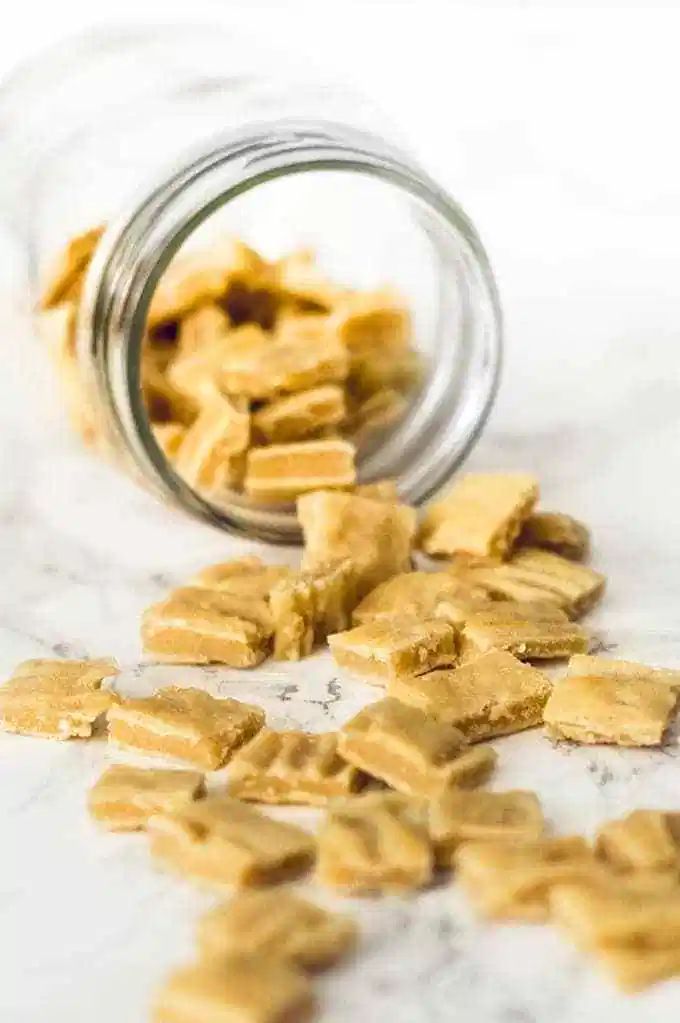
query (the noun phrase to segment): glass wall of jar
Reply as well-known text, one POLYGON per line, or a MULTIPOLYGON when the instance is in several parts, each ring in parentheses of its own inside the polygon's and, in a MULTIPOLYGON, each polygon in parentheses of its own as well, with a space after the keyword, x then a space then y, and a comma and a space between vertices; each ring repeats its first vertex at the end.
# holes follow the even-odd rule
MULTIPOLYGON (((3 136, 2 208, 25 244, 36 305, 70 240, 84 238, 85 277, 76 294, 57 295, 44 326, 64 370, 67 322, 77 303, 73 361, 64 375, 85 433, 160 496, 227 529, 276 541, 292 541, 299 535, 292 500, 259 499, 229 477, 207 489, 180 472, 159 439, 158 422, 144 392, 142 356, 150 336, 148 312, 166 269, 193 253, 225 251, 226 238, 243 240, 270 276, 292 252, 315 250, 320 280, 334 282, 341 297, 388 291, 407 309, 412 327, 407 344, 417 352, 418 371, 396 418, 357 439, 358 480, 394 477, 405 500, 418 504, 445 483, 478 437, 494 398, 500 366, 500 313, 492 273, 477 234, 461 209, 411 157, 387 140, 379 118, 366 102, 322 83, 303 84, 285 75, 256 74, 229 38, 210 28, 108 34, 69 41, 18 72, 0 91, 0 126, 3 136)), ((235 330, 247 320, 226 283, 224 293, 211 296, 235 330)), ((265 282, 260 291, 270 291, 272 317, 256 324, 274 336, 280 328, 281 286, 265 282)), ((330 302, 298 302, 297 311, 337 322, 337 311, 330 302)), ((153 342, 173 353, 178 324, 155 323, 153 342)))

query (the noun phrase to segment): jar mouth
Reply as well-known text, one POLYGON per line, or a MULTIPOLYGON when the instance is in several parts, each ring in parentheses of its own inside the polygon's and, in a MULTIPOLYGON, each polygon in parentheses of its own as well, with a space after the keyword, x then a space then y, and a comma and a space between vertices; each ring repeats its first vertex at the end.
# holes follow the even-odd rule
POLYGON ((330 172, 362 176, 392 189, 406 200, 436 254, 438 269, 433 369, 403 420, 360 458, 358 468, 360 481, 395 475, 403 499, 417 506, 435 493, 463 461, 486 423, 498 388, 501 365, 502 337, 500 305, 490 263, 474 228, 459 206, 417 166, 376 136, 336 123, 278 121, 219 137, 173 171, 160 186, 149 190, 109 227, 92 264, 85 287, 77 339, 83 367, 103 409, 107 427, 127 454, 129 467, 156 493, 197 517, 235 534, 287 545, 301 541, 294 506, 260 506, 235 493, 217 505, 199 493, 175 472, 153 436, 141 389, 140 363, 149 307, 160 278, 187 239, 215 213, 262 185, 295 175, 330 172))

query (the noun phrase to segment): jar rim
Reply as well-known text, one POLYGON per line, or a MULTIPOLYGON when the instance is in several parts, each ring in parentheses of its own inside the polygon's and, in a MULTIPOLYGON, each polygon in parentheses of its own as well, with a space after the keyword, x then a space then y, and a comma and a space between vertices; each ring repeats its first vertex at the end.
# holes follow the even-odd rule
POLYGON ((465 393, 456 410, 459 420, 455 438, 451 432, 437 445, 433 440, 429 457, 420 466, 405 498, 417 505, 437 491, 467 455, 485 425, 497 392, 502 362, 502 317, 498 293, 488 257, 473 225, 460 206, 415 163, 380 137, 338 122, 280 120, 256 123, 214 138, 179 162, 160 183, 145 189, 107 229, 90 268, 84 289, 78 333, 78 349, 83 369, 102 406, 109 432, 123 442, 130 468, 157 494, 204 520, 235 534, 281 543, 300 542, 300 530, 293 509, 263 508, 235 498, 228 506, 211 503, 176 474, 155 440, 143 402, 140 383, 140 359, 149 305, 162 274, 189 236, 213 213, 246 192, 281 177, 312 171, 345 171, 369 175, 398 189, 433 214, 464 252, 471 286, 475 292, 474 312, 466 324, 473 365, 465 371, 465 393))

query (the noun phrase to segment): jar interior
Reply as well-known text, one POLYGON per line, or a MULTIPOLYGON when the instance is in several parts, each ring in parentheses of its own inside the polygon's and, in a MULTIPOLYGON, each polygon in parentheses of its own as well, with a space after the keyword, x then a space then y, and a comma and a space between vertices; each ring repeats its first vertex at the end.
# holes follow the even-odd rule
MULTIPOLYGON (((412 342, 422 365, 420 380, 408 393, 406 406, 398 421, 383 430, 377 429, 357 446, 357 478, 362 484, 386 477, 396 479, 401 497, 418 505, 447 479, 474 441, 493 398, 498 366, 498 325, 493 293, 463 215, 458 226, 425 198, 382 176, 351 169, 298 168, 297 172, 272 177, 231 197, 197 225, 173 256, 206 250, 227 236, 240 239, 270 262, 303 248, 315 251, 319 272, 342 288, 360 291, 389 287, 402 297, 412 319, 412 342)), ((218 523, 288 541, 298 539, 293 502, 260 504, 236 489, 221 488, 219 496, 193 491, 193 502, 218 523)), ((149 417, 139 426, 154 462, 176 492, 187 487, 155 441, 149 417)), ((139 337, 135 356, 141 360, 142 345, 139 337)))

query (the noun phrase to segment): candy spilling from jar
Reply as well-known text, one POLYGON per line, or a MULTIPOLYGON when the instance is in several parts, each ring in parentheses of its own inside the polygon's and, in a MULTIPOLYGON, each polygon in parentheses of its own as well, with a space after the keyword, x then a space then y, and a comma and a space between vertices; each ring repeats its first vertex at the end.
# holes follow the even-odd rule
MULTIPOLYGON (((202 496, 219 505, 221 494, 243 493, 256 504, 270 505, 292 502, 300 495, 318 489, 344 489, 355 485, 357 453, 375 436, 394 427, 406 414, 422 375, 420 358, 414 346, 409 311, 403 298, 390 287, 365 292, 346 288, 324 277, 311 251, 298 251, 271 263, 238 239, 226 238, 209 249, 177 255, 161 279, 150 304, 141 356, 142 393, 154 438, 178 475, 202 496)), ((42 294, 39 325, 58 367, 74 426, 89 445, 101 447, 101 429, 83 387, 76 355, 76 324, 84 278, 102 232, 99 227, 69 242, 42 294)))

